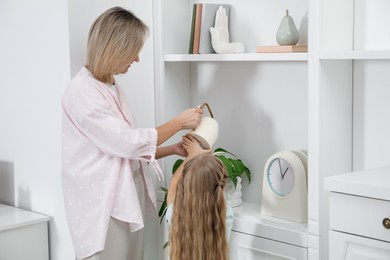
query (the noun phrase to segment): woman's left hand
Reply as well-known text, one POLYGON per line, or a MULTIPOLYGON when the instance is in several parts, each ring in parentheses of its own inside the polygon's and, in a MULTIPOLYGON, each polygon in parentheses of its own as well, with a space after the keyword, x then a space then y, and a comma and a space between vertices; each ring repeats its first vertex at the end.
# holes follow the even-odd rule
POLYGON ((178 156, 186 157, 188 155, 186 150, 183 145, 183 144, 182 140, 181 142, 176 143, 172 145, 173 154, 180 155, 178 156))

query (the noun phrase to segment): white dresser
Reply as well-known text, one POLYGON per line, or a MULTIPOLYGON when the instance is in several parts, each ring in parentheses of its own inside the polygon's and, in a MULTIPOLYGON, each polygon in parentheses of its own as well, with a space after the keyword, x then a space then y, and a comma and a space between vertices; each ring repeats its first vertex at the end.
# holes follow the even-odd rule
POLYGON ((49 260, 48 232, 48 225, 49 217, 24 210, 1 204, 0 205, 0 260, 49 260))
POLYGON ((265 259, 282 260, 306 260, 308 243, 307 234, 307 223, 302 224, 266 216, 260 214, 260 206, 243 202, 239 207, 234 208, 234 222, 229 243, 230 259, 245 260, 261 260, 265 259))
POLYGON ((354 172, 325 178, 325 189, 330 191, 329 198, 329 259, 336 260, 346 259, 349 260, 386 260, 390 259, 390 166, 386 167, 354 172))

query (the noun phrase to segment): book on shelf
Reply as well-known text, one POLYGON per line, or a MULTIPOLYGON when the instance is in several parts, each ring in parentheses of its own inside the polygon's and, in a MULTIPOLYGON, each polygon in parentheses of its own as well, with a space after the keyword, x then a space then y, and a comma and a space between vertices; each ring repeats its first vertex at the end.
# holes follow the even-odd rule
POLYGON ((189 40, 189 52, 187 53, 192 54, 193 54, 193 50, 194 34, 195 23, 196 11, 196 4, 193 4, 192 18, 191 23, 190 42, 189 40))
POLYGON ((189 47, 189 54, 204 54, 215 53, 215 52, 212 46, 211 39, 210 28, 214 27, 215 21, 216 13, 219 7, 222 6, 226 9, 226 13, 229 20, 230 5, 226 4, 217 4, 205 3, 199 4, 199 3, 193 5, 191 24, 191 31, 189 47))
POLYGON ((259 53, 280 53, 299 52, 307 52, 308 50, 308 46, 306 45, 277 45, 273 46, 256 46, 256 52, 259 53))
POLYGON ((194 30, 193 49, 193 54, 197 54, 199 53, 200 35, 200 31, 202 15, 202 4, 196 4, 196 8, 195 25, 194 30))

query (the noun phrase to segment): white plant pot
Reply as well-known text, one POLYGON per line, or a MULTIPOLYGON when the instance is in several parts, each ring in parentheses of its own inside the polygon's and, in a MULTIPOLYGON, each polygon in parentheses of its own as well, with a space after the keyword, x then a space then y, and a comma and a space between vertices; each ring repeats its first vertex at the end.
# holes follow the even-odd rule
POLYGON ((236 188, 230 178, 228 181, 225 188, 225 197, 228 204, 232 207, 236 207, 241 205, 242 203, 242 198, 241 200, 242 195, 241 188, 242 187, 241 182, 241 177, 237 177, 237 183, 236 188))

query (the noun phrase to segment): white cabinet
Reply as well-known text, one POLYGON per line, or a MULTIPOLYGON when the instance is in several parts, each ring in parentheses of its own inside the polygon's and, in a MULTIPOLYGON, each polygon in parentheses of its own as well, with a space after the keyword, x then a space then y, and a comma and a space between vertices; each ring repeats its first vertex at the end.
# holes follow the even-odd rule
POLYGON ((307 248, 298 247, 293 245, 287 244, 280 242, 271 240, 261 237, 254 236, 253 234, 245 234, 233 231, 230 238, 230 259, 251 260, 261 260, 265 259, 280 260, 289 260, 294 259, 299 260, 303 260, 307 259, 307 248))
POLYGON ((271 259, 277 260, 290 259, 303 260, 307 259, 307 224, 303 224, 260 215, 260 206, 246 203, 243 203, 242 205, 234 209, 234 222, 230 240, 229 251, 230 259, 250 260, 271 259))
POLYGON ((328 241, 332 241, 328 239, 329 220, 328 193, 323 190, 324 177, 381 166, 390 164, 387 148, 390 144, 390 139, 387 134, 390 130, 389 122, 381 119, 390 111, 390 105, 385 99, 390 93, 388 86, 389 76, 385 71, 390 71, 390 54, 388 18, 387 14, 390 10, 389 1, 349 0, 316 0, 310 2, 309 19, 309 127, 309 175, 308 179, 309 199, 309 259, 339 259, 328 256, 328 241), (375 43, 371 42, 375 38, 375 43))
MULTIPOLYGON (((275 152, 288 149, 303 149, 308 151, 308 197, 307 256, 309 260, 328 259, 328 239, 329 219, 328 194, 322 189, 325 177, 375 166, 390 164, 386 147, 390 147, 390 122, 385 115, 390 108, 387 98, 390 94, 388 84, 390 77, 390 55, 388 16, 390 2, 386 0, 313 0, 271 1, 245 0, 211 1, 215 3, 226 3, 232 5, 230 24, 232 41, 242 41, 246 47, 246 54, 230 54, 188 55, 188 50, 192 9, 193 3, 210 1, 176 0, 154 0, 154 28, 157 125, 167 121, 185 109, 205 102, 209 103, 220 126, 220 137, 215 145, 236 153, 246 162, 254 175, 250 185, 243 179, 243 201, 253 205, 261 205, 262 173, 265 162, 275 152), (286 8, 289 12, 300 31, 301 44, 308 42, 309 53, 269 54, 254 54, 256 45, 276 45, 275 35, 286 8)), ((164 160, 165 172, 170 173, 170 167, 176 158, 164 160)), ((253 230, 244 234, 258 239, 253 230)))
POLYGON ((355 172, 326 178, 325 181, 325 188, 330 191, 329 212, 330 216, 329 253, 329 259, 352 259, 361 260, 365 259, 376 260, 390 259, 390 166, 355 172))
POLYGON ((330 231, 329 238, 330 239, 329 246, 330 250, 329 259, 333 259, 360 260, 385 260, 389 259, 390 255, 390 243, 381 241, 348 234, 334 231, 330 231))
POLYGON ((9 260, 23 260, 27 259, 32 260, 49 260, 48 230, 48 225, 49 217, 35 213, 0 204, 0 259, 9 260))

